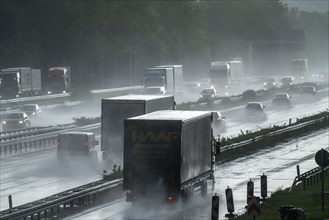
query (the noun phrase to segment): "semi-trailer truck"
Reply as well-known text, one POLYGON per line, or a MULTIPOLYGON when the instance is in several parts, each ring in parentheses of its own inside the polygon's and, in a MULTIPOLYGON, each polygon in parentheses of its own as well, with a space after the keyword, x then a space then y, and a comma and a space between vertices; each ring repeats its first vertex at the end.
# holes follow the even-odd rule
POLYGON ((243 76, 242 67, 242 62, 240 61, 219 61, 217 62, 211 62, 210 70, 209 72, 209 76, 211 87, 216 89, 220 96, 226 96, 231 95, 229 94, 233 92, 231 87, 235 87, 240 84, 242 83, 243 76))
POLYGON ((18 67, 16 68, 10 68, 2 69, 0 73, 0 94, 2 99, 18 98, 18 97, 34 95, 41 93, 41 73, 40 69, 33 69, 29 67, 18 67))
POLYGON ((70 92, 71 86, 71 68, 68 66, 64 67, 50 67, 48 71, 47 84, 47 93, 49 94, 53 94, 66 93, 70 92))
POLYGON ((165 94, 171 94, 173 95, 178 92, 181 91, 182 85, 181 87, 182 81, 182 70, 181 65, 171 65, 167 66, 161 66, 150 68, 145 69, 144 72, 144 89, 147 90, 147 88, 151 87, 153 88, 157 87, 165 90, 165 94))
POLYGON ((159 110, 173 110, 175 107, 175 103, 173 95, 126 95, 124 96, 114 97, 112 98, 102 99, 101 118, 101 147, 102 155, 103 159, 115 164, 122 165, 123 163, 123 147, 124 125, 124 119, 131 117, 137 116, 152 112, 159 110))
POLYGON ((291 75, 297 83, 301 83, 305 81, 306 81, 308 68, 308 63, 307 59, 293 59, 291 60, 290 61, 290 69, 291 75))
POLYGON ((173 91, 175 95, 178 94, 182 94, 183 92, 183 66, 181 65, 163 65, 159 66, 156 66, 156 68, 172 68, 173 70, 173 91))
POLYGON ((130 202, 136 202, 150 199, 153 201, 165 202, 163 201, 176 201, 191 196, 197 189, 201 189, 201 194, 206 194, 209 186, 214 186, 214 162, 215 148, 212 135, 212 116, 211 112, 201 111, 168 111, 158 111, 140 116, 129 118, 124 121, 124 158, 123 181, 123 188, 127 196, 126 200, 130 202))

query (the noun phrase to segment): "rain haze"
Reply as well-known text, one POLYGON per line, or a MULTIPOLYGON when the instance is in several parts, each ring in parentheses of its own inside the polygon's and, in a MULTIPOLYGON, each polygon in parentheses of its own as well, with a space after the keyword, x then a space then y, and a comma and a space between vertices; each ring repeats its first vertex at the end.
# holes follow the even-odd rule
MULTIPOLYGON (((318 162, 314 159, 321 149, 323 169, 328 171, 325 157, 329 148, 328 116, 329 112, 329 72, 328 68, 329 52, 329 4, 327 0, 215 1, 200 0, 196 1, 17 1, 5 0, 0 2, 0 119, 0 186, 1 192, 0 219, 24 218, 83 219, 169 219, 227 219, 233 213, 239 219, 251 218, 248 214, 247 181, 255 181, 252 198, 263 197, 263 188, 259 183, 265 174, 268 180, 266 200, 260 202, 261 211, 259 219, 265 216, 275 220, 289 214, 279 208, 289 200, 275 201, 275 194, 289 188, 296 194, 303 181, 297 174, 319 172, 318 162), (226 198, 227 189, 233 189, 235 208, 230 199, 226 198), (268 208, 267 200, 273 202, 273 208, 268 208)), ((325 212, 314 212, 321 209, 321 203, 307 204, 296 199, 290 204, 302 209, 309 219, 324 219, 329 217, 325 212)), ((329 191, 328 177, 325 177, 325 190, 329 191)))

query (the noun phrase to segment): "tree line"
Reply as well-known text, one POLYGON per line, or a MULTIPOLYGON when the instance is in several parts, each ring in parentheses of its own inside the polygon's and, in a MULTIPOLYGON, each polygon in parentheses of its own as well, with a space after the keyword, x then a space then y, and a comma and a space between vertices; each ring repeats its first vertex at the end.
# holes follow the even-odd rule
POLYGON ((223 60, 238 57, 248 61, 248 45, 252 42, 265 42, 272 39, 273 30, 305 29, 305 49, 299 54, 306 56, 320 64, 328 60, 328 13, 307 12, 289 8, 279 0, 265 1, 229 1, 225 0, 209 1, 107 1, 100 0, 90 1, 33 1, 5 0, 0 2, 1 53, 0 58, 0 68, 20 66, 28 66, 45 70, 51 66, 72 66, 72 77, 78 86, 99 85, 100 81, 106 84, 116 81, 125 82, 128 73, 130 78, 130 84, 138 83, 142 76, 144 67, 165 64, 183 64, 185 77, 194 76, 200 73, 204 73, 209 66, 210 61, 223 60))

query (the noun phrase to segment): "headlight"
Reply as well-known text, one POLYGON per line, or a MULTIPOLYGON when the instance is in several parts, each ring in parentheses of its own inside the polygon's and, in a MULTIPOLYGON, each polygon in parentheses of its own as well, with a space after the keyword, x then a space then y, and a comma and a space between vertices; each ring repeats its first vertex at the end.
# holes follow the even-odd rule
POLYGON ((289 84, 292 85, 292 83, 289 84))
POLYGON ((204 97, 202 96, 204 95, 200 95, 200 98, 204 97))
POLYGON ((225 88, 228 88, 228 85, 226 85, 225 88))
POLYGON ((302 77, 301 75, 301 79, 304 79, 303 75, 302 77))
POLYGON ((273 83, 273 85, 276 85, 276 83, 273 83))
POLYGON ((51 91, 46 92, 49 94, 51 94, 51 91))
POLYGON ((212 95, 212 97, 215 97, 215 95, 212 95))
POLYGON ((214 89, 214 86, 212 84, 211 89, 214 89))
POLYGON ((24 123, 22 122, 24 121, 19 121, 20 124, 24 123))
POLYGON ((31 114, 35 115, 37 113, 34 112, 31 114))
POLYGON ((267 85, 267 83, 264 83, 264 85, 267 85))
POLYGON ((200 83, 197 84, 199 88, 201 85, 200 83))
POLYGON ((65 92, 67 91, 63 91, 63 94, 67 93, 65 92))
POLYGON ((6 124, 6 121, 1 122, 4 124, 6 124))
POLYGON ((16 97, 17 98, 20 96, 17 94, 16 97))
POLYGON ((283 85, 283 83, 279 83, 282 85, 283 85))
POLYGON ((225 95, 228 96, 229 95, 226 91, 225 95))

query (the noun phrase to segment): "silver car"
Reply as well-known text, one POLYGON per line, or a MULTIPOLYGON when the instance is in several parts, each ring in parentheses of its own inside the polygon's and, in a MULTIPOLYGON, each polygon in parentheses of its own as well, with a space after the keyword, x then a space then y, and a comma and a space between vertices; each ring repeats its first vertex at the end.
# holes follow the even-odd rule
POLYGON ((2 129, 5 131, 19 129, 25 128, 31 126, 31 122, 28 116, 25 112, 16 112, 12 113, 8 113, 1 115, 1 121, 2 129))

